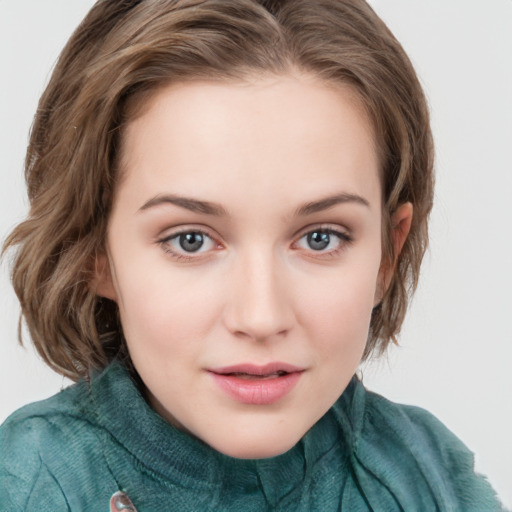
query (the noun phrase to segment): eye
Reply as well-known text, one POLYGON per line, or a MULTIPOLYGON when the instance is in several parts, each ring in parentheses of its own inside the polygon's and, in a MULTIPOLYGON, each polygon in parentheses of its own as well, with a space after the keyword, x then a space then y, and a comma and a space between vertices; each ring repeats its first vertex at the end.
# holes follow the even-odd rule
POLYGON ((310 250, 315 252, 336 254, 340 250, 348 243, 352 241, 350 236, 343 232, 328 228, 319 228, 305 233, 298 241, 296 245, 301 249, 310 250))
POLYGON ((187 252, 197 252, 202 248, 205 243, 205 237, 202 233, 196 232, 190 232, 188 233, 183 233, 175 237, 181 249, 187 252))
POLYGON ((190 230, 172 234, 159 241, 165 251, 177 258, 192 258, 194 254, 203 253, 210 251, 216 247, 215 241, 205 232, 198 230, 190 230))

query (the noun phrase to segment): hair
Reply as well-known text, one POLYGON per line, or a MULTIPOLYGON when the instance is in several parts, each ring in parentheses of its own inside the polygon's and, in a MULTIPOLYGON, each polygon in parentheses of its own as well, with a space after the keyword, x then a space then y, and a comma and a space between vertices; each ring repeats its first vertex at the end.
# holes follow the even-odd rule
POLYGON ((96 296, 94 286, 96 257, 105 249, 107 226, 119 172, 118 163, 124 127, 150 95, 169 83, 199 79, 241 79, 263 73, 282 75, 294 70, 316 76, 326 82, 350 86, 360 97, 372 122, 381 159, 383 209, 382 238, 383 261, 394 271, 391 282, 378 306, 373 311, 364 357, 383 352, 399 333, 410 297, 417 285, 420 266, 428 241, 428 220, 433 198, 433 148, 426 100, 409 58, 390 31, 364 0, 98 0, 76 30, 62 52, 35 115, 26 157, 25 175, 30 203, 29 216, 7 237, 2 252, 16 246, 11 278, 21 304, 20 331, 23 318, 34 344, 44 361, 57 372, 76 380, 106 366, 115 356, 127 355, 116 303, 96 296), (391 238, 391 215, 404 202, 412 202, 414 210, 411 230, 399 255, 395 254, 391 238))

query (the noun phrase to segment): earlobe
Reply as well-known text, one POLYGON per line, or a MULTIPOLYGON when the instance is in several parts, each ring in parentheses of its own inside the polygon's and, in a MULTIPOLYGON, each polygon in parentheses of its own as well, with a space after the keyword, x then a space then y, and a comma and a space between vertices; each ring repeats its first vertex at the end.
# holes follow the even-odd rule
POLYGON ((375 297, 375 306, 380 303, 391 282, 395 269, 398 257, 402 250, 410 230, 413 217, 413 207, 412 203, 408 202, 401 205, 391 216, 391 241, 393 248, 394 259, 390 262, 383 262, 380 269, 379 274, 375 297))
POLYGON ((95 261, 95 275, 93 283, 93 287, 96 294, 102 297, 115 301, 117 300, 117 296, 113 282, 108 256, 106 253, 103 252, 97 255, 95 261))

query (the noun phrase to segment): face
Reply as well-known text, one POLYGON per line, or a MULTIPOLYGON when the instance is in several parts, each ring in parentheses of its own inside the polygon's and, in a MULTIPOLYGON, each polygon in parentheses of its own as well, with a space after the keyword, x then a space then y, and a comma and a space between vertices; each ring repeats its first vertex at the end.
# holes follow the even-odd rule
POLYGON ((257 459, 277 455, 291 448, 336 401, 356 371, 364 349, 379 282, 381 261, 381 192, 378 161, 371 126, 355 95, 348 89, 330 87, 308 76, 289 76, 239 82, 197 82, 173 85, 158 92, 140 115, 125 130, 121 176, 109 224, 105 269, 99 281, 98 293, 116 300, 131 358, 146 388, 148 400, 165 419, 229 456, 257 459))

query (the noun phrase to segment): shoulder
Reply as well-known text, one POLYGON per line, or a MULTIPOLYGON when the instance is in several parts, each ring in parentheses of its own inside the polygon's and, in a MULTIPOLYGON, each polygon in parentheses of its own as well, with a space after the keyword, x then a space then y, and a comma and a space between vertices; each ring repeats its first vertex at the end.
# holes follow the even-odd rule
POLYGON ((66 486, 74 469, 78 470, 80 462, 93 460, 95 452, 98 452, 98 428, 95 424, 88 383, 80 382, 46 400, 25 406, 11 415, 0 428, 0 493, 3 503, 9 504, 7 510, 68 510, 69 506, 66 497, 66 486))
POLYGON ((459 438, 431 413, 424 409, 416 406, 400 404, 391 401, 374 392, 366 391, 365 425, 369 427, 377 427, 382 431, 388 429, 402 441, 414 441, 414 445, 419 445, 423 448, 429 448, 429 456, 431 449, 442 458, 453 451, 459 452, 462 459, 468 458, 472 460, 473 456, 466 446, 461 442, 459 438))
POLYGON ((394 403, 375 393, 364 390, 364 412, 357 443, 357 452, 372 470, 382 474, 381 467, 387 467, 388 471, 384 478, 408 483, 409 488, 415 488, 421 496, 429 494, 439 503, 444 503, 446 510, 477 511, 484 510, 488 511, 501 510, 498 498, 485 478, 474 471, 474 455, 457 436, 433 415, 422 408, 394 403), (393 460, 401 469, 394 468, 390 470, 393 460))
MULTIPOLYGON (((88 386, 85 382, 80 382, 62 391, 48 399, 27 405, 14 412, 0 427, 0 445, 3 455, 9 455, 15 450, 23 450, 36 449, 41 453, 55 442, 59 442, 71 432, 84 427, 90 414, 88 386)), ((22 455, 13 453, 11 455, 22 455)))

